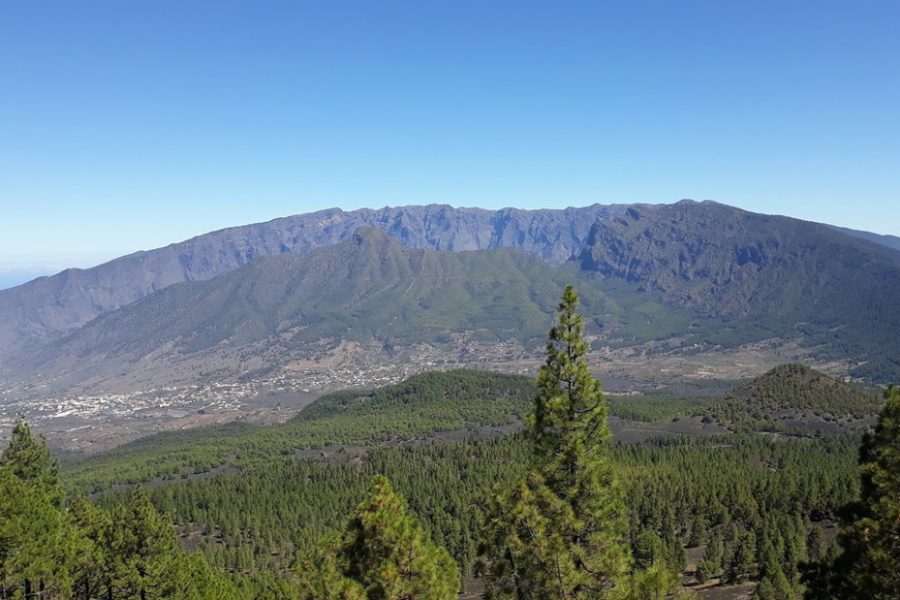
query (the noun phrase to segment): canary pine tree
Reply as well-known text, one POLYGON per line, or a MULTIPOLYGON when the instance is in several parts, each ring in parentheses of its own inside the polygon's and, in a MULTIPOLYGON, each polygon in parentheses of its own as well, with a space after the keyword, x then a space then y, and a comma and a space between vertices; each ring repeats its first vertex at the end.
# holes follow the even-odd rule
POLYGON ((615 595, 615 583, 629 570, 631 559, 627 538, 626 510, 609 455, 610 437, 606 402, 599 383, 589 372, 583 319, 577 311, 579 297, 572 286, 566 286, 560 303, 556 324, 550 332, 546 361, 538 375, 535 413, 529 430, 533 449, 531 473, 510 491, 499 493, 494 502, 493 517, 487 522, 485 541, 486 597, 526 599, 603 598, 615 595))
POLYGON ((459 569, 446 550, 431 541, 416 517, 409 512, 404 499, 396 493, 385 477, 376 475, 367 496, 357 509, 341 539, 325 543, 324 548, 302 563, 299 576, 304 598, 311 600, 450 600, 457 598, 461 586, 459 569))
POLYGON ((58 480, 56 463, 50 456, 43 439, 33 436, 28 425, 19 419, 13 428, 9 444, 0 457, 0 593, 5 597, 35 597, 52 598, 67 597, 72 589, 74 576, 71 558, 81 554, 82 547, 74 529, 69 523, 61 506, 63 495, 58 480))

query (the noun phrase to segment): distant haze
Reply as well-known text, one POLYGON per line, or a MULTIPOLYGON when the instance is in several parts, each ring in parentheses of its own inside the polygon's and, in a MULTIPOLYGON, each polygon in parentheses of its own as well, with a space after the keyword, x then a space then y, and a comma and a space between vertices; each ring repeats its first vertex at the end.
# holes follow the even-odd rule
POLYGON ((75 253, 56 255, 0 255, 0 290, 14 287, 40 277, 52 275, 69 268, 90 268, 127 253, 121 252, 109 252, 107 253, 75 253))
POLYGON ((48 267, 41 269, 18 269, 0 270, 0 290, 10 288, 32 280, 38 277, 52 274, 58 271, 58 269, 48 267))

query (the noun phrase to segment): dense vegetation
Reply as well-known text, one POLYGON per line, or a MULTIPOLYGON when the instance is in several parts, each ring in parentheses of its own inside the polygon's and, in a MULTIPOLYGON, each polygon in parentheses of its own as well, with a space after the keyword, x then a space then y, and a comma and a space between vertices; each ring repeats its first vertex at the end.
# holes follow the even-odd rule
MULTIPOLYGON (((326 460, 279 458, 271 464, 260 463, 242 472, 146 488, 152 503, 176 522, 183 544, 202 552, 219 573, 253 575, 238 580, 245 590, 270 597, 290 597, 273 583, 289 575, 296 556, 315 550, 321 538, 340 533, 345 518, 364 497, 373 475, 383 474, 396 484, 437 544, 445 546, 466 574, 471 571, 494 484, 512 481, 522 473, 530 451, 520 435, 501 439, 370 449, 358 464, 349 453, 336 452, 326 460)), ((628 513, 628 529, 636 559, 649 566, 659 556, 677 568, 685 566, 681 547, 707 547, 708 559, 701 570, 705 580, 723 575, 735 580, 756 576, 756 563, 732 567, 740 532, 752 532, 756 539, 792 531, 807 553, 793 550, 782 558, 782 570, 796 573, 798 563, 824 554, 826 545, 822 527, 838 508, 856 497, 858 487, 853 466, 857 439, 844 437, 772 442, 758 436, 742 436, 658 439, 649 444, 612 447, 612 460, 620 470, 628 513)), ((124 491, 103 497, 100 504, 111 508, 129 501, 130 493, 124 491)))
MULTIPOLYGON (((70 460, 63 474, 64 481, 74 492, 97 493, 116 485, 185 479, 212 472, 225 466, 242 469, 311 448, 347 445, 387 445, 427 440, 438 432, 456 432, 462 437, 502 433, 506 427, 522 422, 532 408, 535 393, 533 380, 527 377, 465 370, 416 375, 401 383, 373 390, 346 390, 325 395, 285 424, 265 427, 234 423, 223 426, 163 433, 139 440, 102 454, 70 460)), ((640 395, 614 398, 610 402, 610 415, 637 421, 667 421, 677 416, 703 413, 712 400, 640 395)))
POLYGON ((314 552, 300 563, 298 570, 300 597, 306 600, 360 600, 420 598, 432 600, 451 600, 457 596, 461 587, 458 567, 444 548, 431 541, 416 517, 409 513, 403 498, 397 495, 386 478, 381 475, 375 477, 365 500, 360 504, 341 537, 320 542, 314 552))
POLYGON ((434 432, 486 428, 520 421, 527 411, 533 390, 526 378, 484 372, 456 371, 413 377, 400 384, 371 392, 351 391, 327 395, 286 424, 269 427, 239 425, 161 434, 73 464, 66 472, 66 480, 73 489, 90 493, 101 491, 113 485, 143 482, 157 478, 168 479, 186 478, 225 465, 242 468, 292 454, 302 449, 326 446, 388 444, 426 437, 434 432))
POLYGON ((66 508, 63 504, 63 493, 57 479, 57 470, 44 445, 33 437, 28 426, 20 421, 14 429, 10 443, 0 458, 0 598, 105 598, 109 600, 137 598, 237 599, 237 590, 229 579, 213 571, 201 554, 186 554, 179 545, 170 523, 158 513, 142 490, 135 491, 125 502, 117 502, 107 511, 78 498, 66 508))

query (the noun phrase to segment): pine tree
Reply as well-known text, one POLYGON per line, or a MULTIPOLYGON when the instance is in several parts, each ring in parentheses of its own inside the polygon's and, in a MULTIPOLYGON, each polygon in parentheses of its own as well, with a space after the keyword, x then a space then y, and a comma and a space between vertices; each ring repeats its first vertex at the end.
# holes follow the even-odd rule
POLYGON ((129 501, 114 508, 111 516, 113 525, 109 535, 108 566, 110 570, 113 588, 126 597, 144 600, 148 598, 170 597, 177 593, 181 553, 171 524, 159 515, 145 491, 140 488, 131 494, 129 501))
POLYGON ((717 575, 719 569, 709 560, 703 559, 698 562, 695 575, 699 583, 703 583, 711 579, 717 575))
POLYGON ((628 579, 624 584, 629 589, 619 591, 618 598, 626 598, 630 600, 666 600, 678 587, 678 577, 663 561, 657 561, 645 570, 628 579))
POLYGON ((771 539, 767 537, 763 542, 759 555, 761 566, 761 574, 760 584, 757 588, 754 597, 763 600, 791 600, 797 596, 781 565, 781 558, 771 539))
POLYGON ((583 320, 577 311, 578 297, 572 286, 567 286, 560 302, 556 325, 550 330, 546 362, 539 372, 535 412, 530 431, 533 452, 531 473, 509 492, 500 494, 495 501, 492 518, 486 528, 485 554, 489 562, 485 592, 488 598, 602 598, 610 594, 617 580, 628 571, 632 559, 626 541, 627 528, 624 503, 609 456, 610 434, 607 419, 607 407, 599 383, 589 372, 583 320))
POLYGON ((58 464, 51 456, 43 437, 35 438, 26 422, 20 417, 16 422, 12 431, 10 441, 0 457, 0 466, 8 468, 16 477, 34 487, 38 488, 55 506, 61 506, 63 495, 58 478, 58 464))
POLYGON ((653 563, 666 558, 667 550, 665 543, 659 535, 651 529, 644 528, 636 537, 634 543, 634 554, 635 566, 642 569, 649 568, 653 563))
POLYGON ((0 592, 26 596, 38 593, 41 597, 68 596, 73 584, 74 558, 80 555, 83 549, 61 506, 63 494, 58 481, 56 463, 51 458, 43 439, 35 439, 27 424, 19 420, 14 427, 9 445, 0 456, 0 592))
POLYGON ((84 545, 82 551, 76 559, 77 579, 75 589, 79 597, 90 598, 109 594, 111 583, 110 575, 107 566, 111 559, 108 553, 112 522, 109 514, 83 498, 76 498, 69 507, 69 517, 84 545))
POLYGON ((360 583, 347 577, 344 572, 347 566, 343 556, 341 556, 341 545, 340 538, 322 540, 312 553, 301 560, 297 568, 298 575, 297 580, 301 600, 367 600, 365 589, 360 583))
POLYGON ((860 466, 862 485, 860 501, 847 507, 838 542, 843 551, 836 559, 816 566, 807 577, 809 584, 807 597, 817 599, 829 598, 883 600, 896 600, 900 595, 900 487, 900 388, 889 388, 885 393, 886 402, 873 433, 865 435, 860 452, 860 466))
POLYGON ((755 535, 751 532, 739 533, 735 543, 735 548, 730 560, 725 570, 725 580, 731 583, 738 583, 753 575, 753 568, 756 561, 756 542, 755 535))
POLYGON ((708 540, 709 523, 703 515, 697 515, 693 520, 691 524, 691 533, 688 546, 693 548, 705 545, 708 540))
POLYGON ((341 540, 302 563, 300 577, 305 597, 311 600, 448 600, 455 599, 461 588, 459 569, 446 550, 431 541, 419 522, 408 510, 405 500, 395 492, 385 477, 375 476, 367 498, 359 505, 341 540))

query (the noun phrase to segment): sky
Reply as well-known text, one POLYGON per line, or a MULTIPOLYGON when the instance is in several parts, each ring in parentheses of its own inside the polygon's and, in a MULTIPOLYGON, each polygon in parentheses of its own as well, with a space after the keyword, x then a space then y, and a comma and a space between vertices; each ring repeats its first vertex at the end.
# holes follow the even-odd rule
POLYGON ((613 2, 375 1, 63 1, 5 0, 0 7, 0 279, 92 264, 137 250, 157 247, 216 229, 335 206, 346 209, 443 202, 457 206, 547 208, 604 203, 669 203, 683 198, 710 199, 760 212, 780 214, 900 236, 900 3, 861 0, 748 2, 674 0, 613 2))

